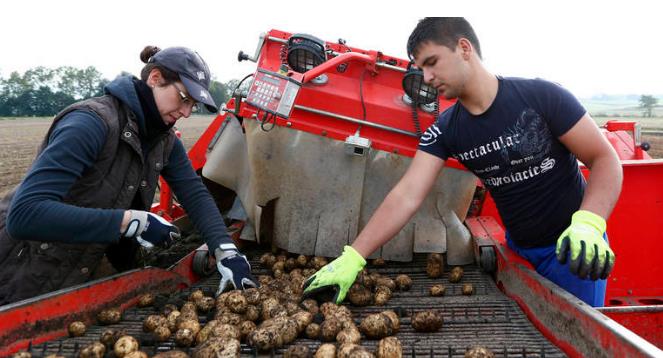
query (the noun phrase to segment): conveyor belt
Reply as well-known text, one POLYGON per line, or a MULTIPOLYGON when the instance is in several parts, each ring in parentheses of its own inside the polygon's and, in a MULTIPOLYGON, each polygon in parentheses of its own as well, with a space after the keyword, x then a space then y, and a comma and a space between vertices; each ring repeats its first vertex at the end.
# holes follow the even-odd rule
MULTIPOLYGON (((473 345, 482 345, 494 351, 497 357, 565 357, 564 353, 546 339, 528 320, 517 304, 500 292, 491 277, 483 273, 474 265, 464 267, 465 275, 460 283, 448 283, 449 267, 441 279, 429 279, 425 273, 425 256, 419 254, 412 263, 388 263, 385 267, 375 268, 369 266, 369 270, 376 271, 394 278, 397 274, 406 273, 414 280, 410 291, 402 292, 396 291, 386 306, 350 307, 357 323, 369 313, 392 309, 401 315, 401 328, 397 336, 403 344, 405 357, 463 357, 466 348, 473 345), (416 333, 410 325, 411 312, 435 307, 443 315, 444 325, 440 331, 433 333, 416 333), (435 283, 443 283, 447 287, 445 297, 429 297, 428 288, 435 283), (475 289, 474 296, 462 296, 461 291, 462 283, 472 283, 475 289)), ((80 349, 97 340, 104 329, 123 329, 141 341, 141 349, 150 355, 176 348, 185 351, 194 350, 177 348, 172 339, 158 344, 149 334, 142 333, 142 322, 148 315, 156 313, 153 307, 140 309, 134 308, 125 311, 121 322, 110 326, 91 326, 83 337, 69 338, 44 343, 31 348, 34 357, 43 357, 49 354, 56 353, 66 356, 77 356, 80 349)), ((175 300, 187 297, 192 290, 199 288, 212 294, 218 286, 218 274, 200 281, 193 287, 171 296, 175 300)), ((280 356, 287 347, 271 352, 255 352, 252 348, 242 343, 242 356, 280 356)), ((322 342, 299 337, 295 343, 308 345, 313 353, 322 342)), ((269 272, 253 261, 254 274, 266 274, 269 272)), ((378 341, 362 340, 361 344, 373 351, 378 341)), ((201 324, 206 324, 208 317, 200 316, 201 324)))

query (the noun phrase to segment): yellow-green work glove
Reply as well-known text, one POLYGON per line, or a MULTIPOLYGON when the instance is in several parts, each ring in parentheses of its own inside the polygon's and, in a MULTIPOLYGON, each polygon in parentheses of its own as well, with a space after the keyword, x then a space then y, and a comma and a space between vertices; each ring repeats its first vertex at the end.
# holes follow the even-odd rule
POLYGON ((574 274, 584 279, 588 276, 593 280, 607 278, 614 265, 615 260, 615 256, 608 244, 604 239, 604 235, 606 228, 606 223, 603 218, 589 211, 583 210, 579 210, 573 214, 571 224, 560 236, 557 241, 556 250, 556 255, 559 262, 565 264, 569 255, 570 257, 570 271, 574 274))
POLYGON ((323 300, 331 300, 338 304, 343 301, 349 289, 354 282, 358 273, 362 270, 366 263, 365 259, 354 249, 350 246, 345 246, 342 255, 323 267, 308 279, 304 284, 304 288, 303 297, 317 297, 323 300))

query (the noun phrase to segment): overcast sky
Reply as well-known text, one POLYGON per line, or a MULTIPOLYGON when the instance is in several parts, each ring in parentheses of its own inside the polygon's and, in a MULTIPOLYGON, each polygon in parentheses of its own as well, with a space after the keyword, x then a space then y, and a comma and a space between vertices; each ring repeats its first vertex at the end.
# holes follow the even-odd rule
POLYGON ((494 1, 482 3, 477 1, 371 1, 353 0, 228 1, 164 0, 160 1, 122 0, 55 1, 11 0, 0 3, 0 76, 38 66, 55 67, 66 65, 80 67, 95 66, 110 80, 122 70, 138 74, 142 65, 137 56, 145 45, 152 44, 162 47, 180 45, 196 49, 208 63, 214 75, 221 81, 242 77, 255 70, 254 63, 236 61, 238 51, 254 52, 259 34, 273 28, 289 32, 305 32, 330 42, 342 37, 351 46, 406 58, 405 42, 419 19, 424 16, 466 16, 477 32, 481 45, 485 63, 492 72, 506 76, 539 77, 560 83, 582 98, 597 94, 663 94, 663 13, 658 1, 494 1))

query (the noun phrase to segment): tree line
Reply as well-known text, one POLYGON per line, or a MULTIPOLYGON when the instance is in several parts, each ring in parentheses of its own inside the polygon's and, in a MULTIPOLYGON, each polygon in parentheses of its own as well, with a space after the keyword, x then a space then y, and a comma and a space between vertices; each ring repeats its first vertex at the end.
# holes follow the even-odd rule
MULTIPOLYGON (((0 117, 45 116, 53 116, 70 104, 83 99, 102 95, 104 86, 110 82, 95 67, 91 66, 82 69, 69 66, 62 66, 54 69, 39 66, 28 70, 23 73, 13 72, 7 77, 0 77, 0 117)), ((228 100, 237 81, 233 80, 224 83, 212 80, 210 88, 210 93, 219 106, 228 100)), ((207 113, 204 106, 200 106, 200 112, 207 113)), ((120 74, 127 75, 127 71, 120 74)))

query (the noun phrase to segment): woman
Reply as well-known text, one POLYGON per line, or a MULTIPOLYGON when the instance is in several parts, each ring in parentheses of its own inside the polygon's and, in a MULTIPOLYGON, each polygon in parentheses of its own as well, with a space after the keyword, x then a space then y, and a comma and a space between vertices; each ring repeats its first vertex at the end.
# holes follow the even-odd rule
POLYGON ((180 235, 177 228, 149 211, 160 174, 167 181, 215 256, 221 276, 220 292, 229 287, 242 288, 257 285, 250 273, 250 266, 229 238, 222 218, 211 196, 193 169, 182 144, 171 129, 177 120, 188 117, 199 102, 212 112, 218 110, 209 92, 210 72, 204 60, 195 52, 187 48, 175 47, 164 49, 148 46, 140 54, 141 59, 145 64, 140 79, 130 76, 119 77, 105 87, 105 95, 76 103, 66 108, 56 116, 29 171, 19 186, 0 202, 0 305, 84 282, 93 277, 105 255, 119 270, 131 268, 132 246, 166 246, 180 235))

